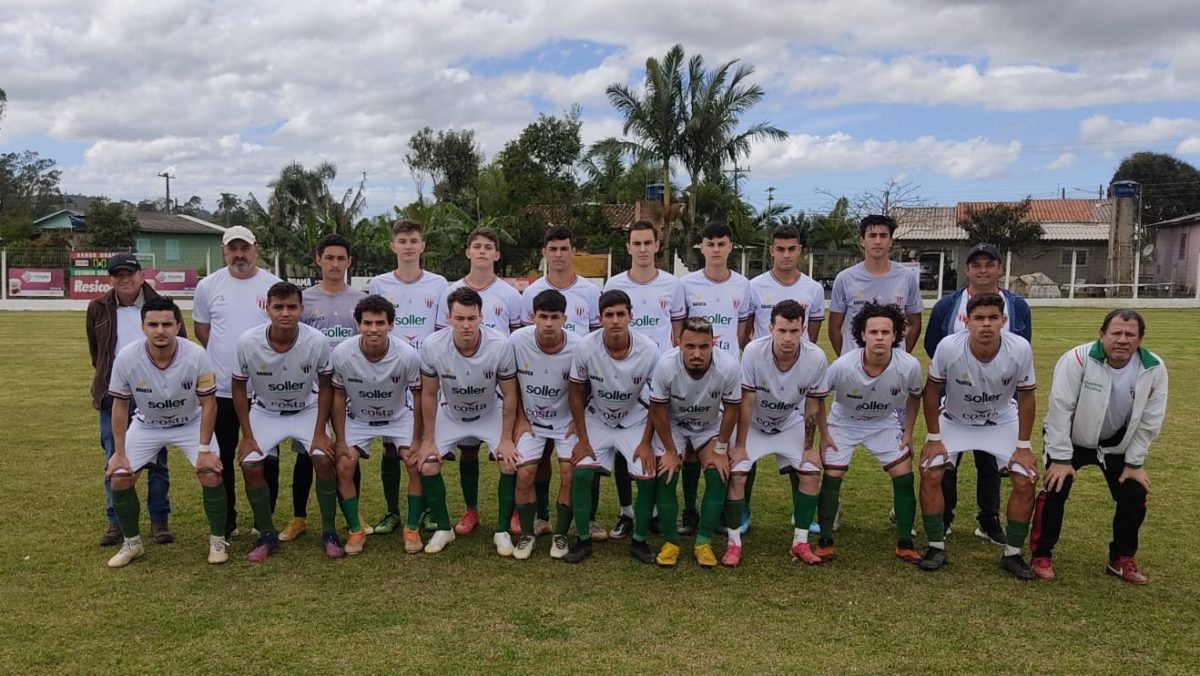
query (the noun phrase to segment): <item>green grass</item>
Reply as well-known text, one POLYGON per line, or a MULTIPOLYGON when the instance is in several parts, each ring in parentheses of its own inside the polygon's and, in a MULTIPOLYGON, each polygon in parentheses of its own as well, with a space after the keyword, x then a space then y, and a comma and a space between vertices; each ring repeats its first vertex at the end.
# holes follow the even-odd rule
MULTIPOLYGON (((700 571, 690 557, 689 540, 678 570, 663 571, 635 563, 620 543, 599 544, 593 559, 577 568, 550 561, 545 540, 532 561, 501 560, 491 546, 495 469, 486 465, 481 484, 485 527, 437 556, 405 556, 399 536, 369 538, 365 555, 336 562, 324 561, 311 532, 260 567, 244 563, 247 537, 234 541, 234 558, 222 568, 205 565, 206 534, 199 489, 181 453, 171 457, 174 545, 148 545, 145 559, 116 572, 103 565, 111 552, 95 545, 104 524, 97 417, 87 396, 90 376, 81 313, 0 313, 0 360, 6 366, 7 386, 0 395, 0 423, 4 432, 0 524, 5 534, 0 567, 0 664, 6 673, 279 671, 458 672, 528 673, 670 671, 897 673, 1027 672, 1082 673, 1196 673, 1200 668, 1196 623, 1200 616, 1200 557, 1194 545, 1200 514, 1194 445, 1200 431, 1196 311, 1151 310, 1146 345, 1163 356, 1173 375, 1168 422, 1147 463, 1154 487, 1138 560, 1154 582, 1138 589, 1102 574, 1112 506, 1099 471, 1088 468, 1073 493, 1057 558, 1060 581, 1021 585, 997 570, 998 549, 970 536, 974 472, 963 472, 960 529, 948 539, 952 565, 937 574, 923 573, 891 557, 890 482, 870 458, 858 453, 843 491, 844 517, 835 564, 804 568, 787 559, 789 505, 785 480, 764 471, 755 492, 755 525, 745 541, 747 554, 740 570, 700 571)), ((1103 310, 1036 309, 1034 317, 1040 405, 1044 405, 1053 364, 1062 351, 1095 335, 1103 310)), ((381 512, 377 459, 364 464, 363 515, 373 521, 381 512)), ((280 522, 289 508, 290 459, 284 460, 280 522)), ((616 498, 606 481, 601 515, 611 522, 616 498)), ((452 465, 447 477, 454 515, 462 508, 452 465)), ((240 495, 244 531, 250 513, 240 495)))

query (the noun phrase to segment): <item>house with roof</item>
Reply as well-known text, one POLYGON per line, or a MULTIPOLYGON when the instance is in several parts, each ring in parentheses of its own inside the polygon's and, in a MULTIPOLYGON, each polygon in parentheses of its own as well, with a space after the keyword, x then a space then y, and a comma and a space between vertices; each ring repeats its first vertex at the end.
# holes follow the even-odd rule
MULTIPOLYGON (((1171 290, 1188 295, 1196 293, 1197 289, 1200 260, 1200 212, 1162 221, 1146 226, 1149 241, 1154 242, 1152 279, 1157 283, 1169 285, 1171 290)), ((1145 279, 1146 266, 1143 262, 1143 279, 1145 279)))
MULTIPOLYGON (((223 265, 221 242, 225 227, 190 215, 140 211, 135 211, 134 215, 139 225, 133 248, 146 267, 169 269, 195 269, 206 275, 210 266, 215 270, 223 265)), ((86 233, 86 215, 70 209, 62 209, 34 220, 34 226, 38 232, 68 232, 73 242, 80 242, 86 233)))

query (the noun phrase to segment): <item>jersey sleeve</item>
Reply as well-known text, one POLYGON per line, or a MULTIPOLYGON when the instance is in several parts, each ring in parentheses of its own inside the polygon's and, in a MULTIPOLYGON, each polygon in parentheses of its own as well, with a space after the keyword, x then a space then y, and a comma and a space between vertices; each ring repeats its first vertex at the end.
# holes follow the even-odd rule
POLYGON ((909 277, 905 311, 908 314, 921 314, 923 310, 923 304, 920 293, 919 282, 919 274, 915 271, 909 269, 909 277))
POLYGON ((825 315, 825 301, 823 288, 818 283, 814 283, 811 287, 811 296, 808 308, 808 321, 823 320, 825 315))
POLYGON ((377 277, 373 277, 368 283, 367 291, 369 295, 382 295, 379 282, 377 277))
POLYGON ((516 375, 516 360, 514 347, 509 339, 505 339, 502 345, 501 356, 497 365, 497 377, 502 380, 513 379, 516 375))
POLYGON ((593 331, 599 329, 601 325, 599 310, 599 301, 600 291, 597 287, 595 293, 589 293, 588 298, 589 308, 588 306, 589 326, 589 331, 593 331))
POLYGON ((250 359, 249 350, 245 341, 238 339, 236 349, 236 358, 232 374, 232 378, 236 380, 248 380, 248 374, 250 371, 248 364, 250 359))
POLYGON ((688 314, 688 309, 686 303, 686 295, 684 285, 680 283, 675 284, 671 299, 671 321, 683 320, 688 314))
POLYGON ((196 361, 197 368, 196 381, 196 394, 199 396, 208 396, 216 393, 216 370, 209 354, 205 351, 201 351, 198 355, 196 361))
POLYGON ((583 346, 581 345, 576 350, 574 354, 570 374, 570 381, 582 384, 587 383, 589 379, 589 375, 583 346))
POLYGON ((1030 391, 1036 389, 1036 381, 1032 351, 1028 343, 1023 338, 1017 337, 1015 338, 1020 341, 1020 352, 1021 358, 1018 366, 1016 389, 1019 391, 1030 391))
POLYGON ((198 322, 207 324, 211 322, 209 293, 208 288, 211 284, 204 284, 211 278, 207 278, 198 283, 193 298, 193 323, 198 322))
POLYGON ((114 361, 110 377, 108 392, 113 397, 127 400, 132 397, 132 389, 129 380, 128 370, 125 365, 125 360, 118 359, 114 361))
POLYGON ((818 347, 819 357, 813 357, 814 378, 807 394, 808 397, 820 399, 826 397, 829 391, 826 387, 826 375, 830 367, 818 347))
POLYGON ((318 357, 317 372, 321 375, 330 375, 333 371, 331 356, 331 349, 327 340, 321 339, 318 350, 318 357))
POLYGON ((721 396, 724 403, 734 405, 740 403, 742 396, 741 378, 740 377, 739 367, 727 369, 722 386, 722 391, 721 396))
POLYGON ((441 329, 449 326, 449 309, 447 303, 451 288, 447 287, 441 294, 439 309, 435 323, 435 329, 441 329))
POLYGON ((740 322, 752 319, 757 307, 757 295, 751 285, 747 282, 745 293, 743 294, 742 301, 738 310, 738 321, 740 322))
POLYGON ((747 352, 743 354, 740 367, 741 383, 742 389, 748 391, 756 391, 756 382, 757 382, 755 365, 757 355, 751 352, 747 352))
POLYGON ((819 388, 825 394, 822 396, 827 396, 836 390, 836 387, 840 370, 839 366, 842 362, 838 359, 826 369, 825 373, 819 388))
POLYGON ((652 402, 667 403, 670 401, 672 368, 671 360, 663 359, 658 362, 652 373, 649 384, 649 397, 652 402))
MULTIPOLYGON (((526 314, 523 308, 523 296, 512 287, 509 288, 513 288, 514 294, 510 296, 507 305, 508 306, 509 324, 510 332, 517 329, 528 323, 532 323, 531 316, 526 314)), ((508 285, 508 282, 503 280, 498 280, 503 283, 508 285)))
POLYGON ((331 359, 333 370, 331 381, 332 386, 338 389, 345 389, 344 379, 342 373, 342 371, 345 365, 336 349, 332 354, 331 359))
POLYGON ((911 364, 905 379, 905 386, 909 395, 918 396, 922 394, 924 386, 920 362, 914 360, 911 364))
POLYGON ((406 360, 406 368, 404 374, 409 390, 413 392, 418 392, 421 390, 422 378, 421 363, 420 356, 414 353, 411 359, 406 360))
POLYGON ((845 288, 846 284, 844 270, 843 273, 839 273, 835 278, 830 298, 829 311, 841 314, 845 314, 848 308, 845 288))
POLYGON ((434 356, 432 347, 435 343, 432 341, 426 341, 422 346, 420 350, 420 372, 422 376, 434 378, 438 376, 436 365, 436 360, 434 356))
POLYGON ((947 369, 948 351, 946 347, 949 341, 942 341, 935 350, 933 357, 930 362, 928 377, 931 380, 938 383, 943 383, 947 380, 945 374, 947 369))
POLYGON ((520 297, 521 303, 521 317, 523 325, 532 325, 533 321, 532 300, 532 294, 530 294, 531 287, 527 287, 525 291, 521 293, 520 297))

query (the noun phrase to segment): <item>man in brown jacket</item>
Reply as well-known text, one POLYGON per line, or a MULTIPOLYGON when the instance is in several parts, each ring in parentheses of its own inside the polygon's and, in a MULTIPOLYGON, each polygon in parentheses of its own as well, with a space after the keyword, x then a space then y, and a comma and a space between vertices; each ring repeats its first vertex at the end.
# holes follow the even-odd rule
MULTIPOLYGON (((121 253, 108 258, 108 269, 112 288, 101 297, 90 302, 86 314, 86 330, 91 361, 95 371, 91 387, 93 407, 100 413, 100 441, 104 452, 105 466, 115 450, 111 419, 112 397, 107 394, 114 358, 122 347, 142 340, 140 309, 144 302, 159 295, 144 279, 140 263, 133 254, 121 253)), ((155 461, 148 465, 148 491, 147 506, 151 521, 151 536, 155 543, 166 544, 175 541, 167 521, 170 513, 168 464, 164 447, 155 461)), ((110 480, 104 479, 108 526, 100 541, 101 546, 111 546, 122 542, 122 537, 113 507, 110 480)), ((187 337, 181 326, 180 337, 187 337)))

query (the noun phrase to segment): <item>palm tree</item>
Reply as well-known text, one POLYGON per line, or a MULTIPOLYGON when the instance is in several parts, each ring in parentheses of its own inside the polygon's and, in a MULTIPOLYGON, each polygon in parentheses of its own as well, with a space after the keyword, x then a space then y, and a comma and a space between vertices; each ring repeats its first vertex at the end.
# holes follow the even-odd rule
POLYGON ((232 218, 238 211, 242 209, 242 202, 236 194, 225 192, 221 192, 218 200, 215 215, 222 218, 226 228, 230 227, 232 218))

